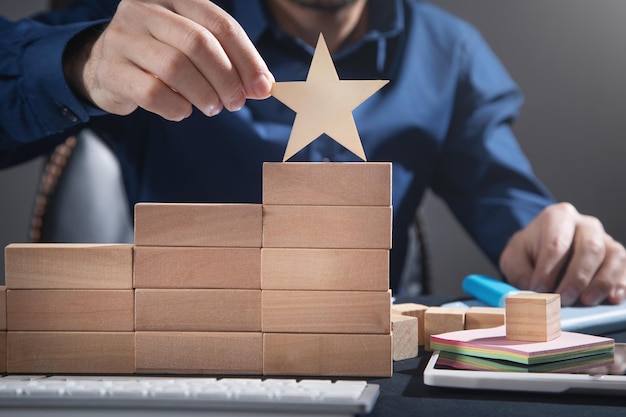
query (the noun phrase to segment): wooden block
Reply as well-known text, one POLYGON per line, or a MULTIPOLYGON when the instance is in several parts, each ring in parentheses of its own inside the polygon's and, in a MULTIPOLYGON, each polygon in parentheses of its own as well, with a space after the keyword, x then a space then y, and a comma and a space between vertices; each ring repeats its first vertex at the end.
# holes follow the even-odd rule
POLYGON ((7 314, 6 287, 4 286, 0 286, 0 331, 3 331, 7 329, 7 314))
POLYGON ((393 340, 393 360, 397 361, 416 357, 418 354, 418 319, 415 317, 395 314, 391 314, 391 328, 393 340))
POLYGON ((501 326, 505 324, 505 308, 477 307, 472 307, 466 312, 465 319, 465 330, 491 328, 501 326))
POLYGON ((138 373, 214 374, 244 374, 261 375, 263 371, 263 339, 261 333, 215 333, 193 332, 136 332, 136 361, 138 373))
POLYGON ((390 334, 383 335, 361 334, 299 334, 265 333, 263 349, 263 374, 268 375, 315 376, 332 376, 343 377, 347 376, 364 377, 392 377, 392 338, 390 334))
POLYGON ((261 265, 261 248, 221 248, 199 247, 158 247, 136 246, 134 252, 134 282, 135 288, 181 288, 190 289, 194 288, 217 289, 260 289, 261 265))
POLYGON ((391 163, 335 163, 331 162, 313 163, 273 163, 265 162, 263 166, 263 204, 290 205, 391 206, 391 163))
POLYGON ((158 289, 137 289, 135 293, 135 330, 150 331, 171 331, 238 332, 256 332, 261 331, 261 290, 248 290, 158 289))
POLYGON ((0 334, 0 373, 6 373, 7 371, 7 332, 5 331, 1 331, 0 334))
POLYGON ((17 290, 9 289, 7 293, 7 302, 8 330, 19 331, 134 331, 134 290, 17 290))
POLYGON ((464 330, 465 324, 465 315, 466 309, 460 308, 431 307, 426 310, 424 318, 425 336, 425 340, 424 345, 426 350, 430 351, 430 336, 447 332, 462 330, 464 330))
POLYGON ((201 204, 179 203, 137 203, 135 207, 135 244, 147 246, 198 246, 221 247, 261 247, 262 225, 262 206, 257 204, 201 204))
POLYGON ((132 289, 132 278, 133 260, 132 245, 128 244, 54 244, 38 243, 36 244, 10 244, 5 249, 6 283, 7 288, 18 289, 132 289))
POLYGON ((344 248, 391 249, 392 210, 391 206, 295 206, 263 205, 263 247, 300 248, 344 248))
POLYGON ((558 338, 561 334, 561 303, 559 294, 535 293, 520 293, 509 296, 505 299, 506 305, 506 339, 513 340, 537 342, 545 342, 558 338))
POLYGON ((385 249, 304 249, 262 248, 261 253, 261 284, 263 289, 323 290, 358 291, 386 291, 389 287, 389 251, 385 249))
POLYGON ((297 291, 263 290, 262 295, 262 326, 263 332, 308 333, 359 333, 386 334, 390 333, 390 292, 326 291, 297 291))
POLYGON ((418 345, 423 346, 426 340, 424 331, 425 327, 424 320, 425 312, 429 307, 425 305, 413 303, 403 303, 399 304, 394 304, 391 306, 392 314, 398 314, 408 316, 416 317, 418 320, 418 345))
POLYGON ((9 331, 7 341, 7 369, 9 373, 84 373, 109 374, 113 373, 130 374, 135 372, 135 354, 134 332, 15 332, 9 331))

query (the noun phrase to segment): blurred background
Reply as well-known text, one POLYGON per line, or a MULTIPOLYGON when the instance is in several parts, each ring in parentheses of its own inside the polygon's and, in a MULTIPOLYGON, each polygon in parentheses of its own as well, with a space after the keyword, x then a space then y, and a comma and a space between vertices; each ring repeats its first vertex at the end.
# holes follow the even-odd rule
MULTIPOLYGON (((600 217, 608 231, 618 240, 626 243, 626 224, 622 219, 626 204, 626 195, 619 191, 626 172, 623 158, 626 154, 626 55, 623 50, 626 39, 626 0, 526 0, 522 2, 504 2, 500 0, 432 0, 436 4, 477 26, 523 90, 526 102, 515 130, 522 147, 528 155, 538 176, 546 183, 558 200, 571 202, 582 212, 600 217)), ((476 248, 439 200, 429 194, 422 209, 430 252, 430 267, 433 277, 433 292, 437 294, 462 294, 460 282, 468 273, 498 274, 496 270, 476 248)), ((0 245, 28 241, 29 221, 42 164, 42 160, 36 160, 0 172, 0 245)), ((48 0, 11 1, 0 0, 0 14, 16 19, 47 8, 48 0)), ((0 261, 0 282, 4 282, 4 257, 0 261)))

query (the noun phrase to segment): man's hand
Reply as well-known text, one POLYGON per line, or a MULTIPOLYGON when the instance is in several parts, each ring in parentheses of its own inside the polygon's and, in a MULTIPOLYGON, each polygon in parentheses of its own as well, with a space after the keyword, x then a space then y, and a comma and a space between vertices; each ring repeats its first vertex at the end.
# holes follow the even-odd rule
POLYGON ((599 220, 593 217, 580 214, 570 203, 559 203, 546 208, 530 223, 511 238, 503 252, 500 259, 500 267, 509 282, 520 289, 528 289, 539 292, 549 292, 554 291, 561 293, 562 305, 570 305, 578 300, 587 305, 595 305, 605 300, 617 304, 624 300, 626 293, 626 251, 622 245, 607 234, 599 220))
POLYGON ((101 34, 91 43, 80 45, 80 51, 70 51, 63 56, 66 77, 73 89, 100 108, 114 114, 127 115, 139 106, 170 120, 182 120, 192 113, 192 104, 208 116, 214 116, 224 108, 233 111, 240 110, 247 98, 262 99, 269 96, 273 80, 273 76, 240 25, 222 9, 207 0, 122 0, 112 20, 101 34))

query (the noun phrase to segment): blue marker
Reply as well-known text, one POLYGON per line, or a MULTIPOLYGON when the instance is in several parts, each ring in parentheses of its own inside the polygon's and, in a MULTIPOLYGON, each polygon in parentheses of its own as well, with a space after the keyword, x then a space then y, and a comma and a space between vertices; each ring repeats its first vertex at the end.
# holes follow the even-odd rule
POLYGON ((514 287, 507 283, 482 275, 473 274, 464 278, 462 285, 463 290, 468 294, 485 303, 490 306, 497 307, 505 307, 505 298, 510 295, 522 292, 532 292, 530 291, 522 291, 514 287))

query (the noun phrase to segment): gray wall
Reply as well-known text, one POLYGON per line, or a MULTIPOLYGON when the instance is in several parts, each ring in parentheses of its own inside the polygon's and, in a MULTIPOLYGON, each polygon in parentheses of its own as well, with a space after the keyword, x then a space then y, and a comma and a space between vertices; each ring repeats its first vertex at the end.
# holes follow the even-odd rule
MULTIPOLYGON (((626 172, 622 157, 626 152, 626 80, 626 56, 623 52, 626 38, 626 0, 528 0, 517 2, 497 0, 434 0, 434 2, 473 23, 484 35, 525 92, 526 104, 516 127, 516 132, 536 171, 559 200, 572 202, 583 212, 597 216, 604 222, 606 229, 621 241, 626 242, 626 225, 621 220, 622 212, 626 206, 626 196, 618 190, 626 172)), ((435 293, 460 294, 460 281, 468 272, 495 274, 495 270, 475 248, 436 197, 429 195, 423 209, 427 222, 432 255, 432 268, 435 279, 435 293)), ((28 221, 40 163, 36 162, 0 172, 0 195, 4 196, 0 205, 0 245, 27 240, 28 221)), ((24 12, 17 7, 35 9, 42 7, 45 2, 16 2, 0 1, 0 13, 16 16, 24 12)))
MULTIPOLYGON (((526 103, 516 126, 516 132, 523 148, 529 156, 537 173, 549 187, 558 200, 573 202, 581 212, 598 216, 608 231, 618 240, 626 243, 626 224, 623 220, 626 197, 620 190, 626 175, 626 166, 623 162, 626 151, 626 58, 624 46, 626 39, 626 0, 535 0, 513 1, 491 0, 435 0, 437 4, 473 23, 483 34, 525 93, 526 103)), ((438 201, 429 197, 425 206, 433 248, 433 268, 436 282, 435 291, 439 293, 460 293, 460 280, 470 272, 495 273, 465 238, 459 238, 459 228, 438 201)))

